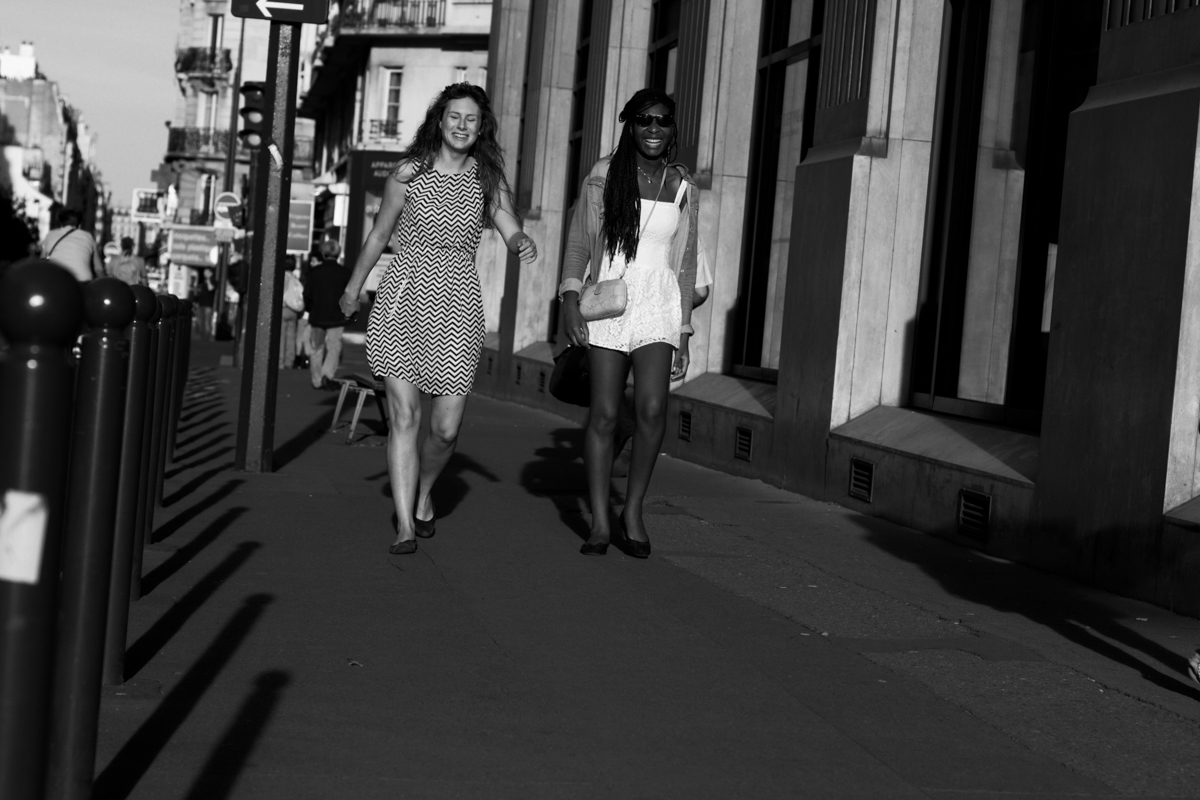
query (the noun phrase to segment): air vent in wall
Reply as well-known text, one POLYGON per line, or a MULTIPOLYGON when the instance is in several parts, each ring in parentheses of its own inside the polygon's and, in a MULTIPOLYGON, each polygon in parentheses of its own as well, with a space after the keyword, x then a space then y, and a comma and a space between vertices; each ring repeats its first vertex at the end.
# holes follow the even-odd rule
POLYGON ((488 355, 486 365, 486 374, 490 375, 493 373, 494 365, 494 358, 488 355))
POLYGON ((848 496, 868 503, 872 503, 874 468, 874 463, 858 458, 851 458, 850 463, 848 496))
POLYGON ((522 366, 519 362, 516 366, 515 377, 515 381, 516 385, 520 385, 522 380, 522 366))
POLYGON ((959 497, 958 520, 958 533, 981 542, 986 542, 990 525, 990 518, 992 502, 991 496, 971 490, 961 489, 959 497))
POLYGON ((750 461, 752 457, 753 439, 753 433, 751 429, 743 427, 737 427, 735 430, 735 446, 734 457, 737 459, 750 461))
POLYGON ((691 441, 692 416, 690 411, 681 411, 679 415, 679 419, 678 438, 685 441, 691 441))
POLYGON ((538 383, 537 391, 543 394, 546 390, 546 372, 543 370, 539 370, 538 383))

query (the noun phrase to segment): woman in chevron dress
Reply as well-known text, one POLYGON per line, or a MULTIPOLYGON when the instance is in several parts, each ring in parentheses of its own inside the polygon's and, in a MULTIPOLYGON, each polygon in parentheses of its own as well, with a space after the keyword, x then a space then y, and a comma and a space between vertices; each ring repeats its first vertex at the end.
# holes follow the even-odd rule
POLYGON ((454 449, 484 338, 483 304, 475 257, 484 226, 493 226, 524 264, 537 259, 536 244, 523 233, 504 174, 503 154, 496 139, 497 124, 484 90, 464 82, 446 87, 430 106, 425 119, 386 185, 380 211, 363 245, 340 305, 348 317, 357 311, 363 284, 395 231, 400 248, 384 272, 368 322, 367 351, 372 373, 384 379, 389 412, 388 464, 397 521, 391 554, 410 554, 417 550, 416 537, 429 538, 435 534, 435 511, 430 492, 454 449), (428 432, 418 449, 422 392, 432 396, 428 432))

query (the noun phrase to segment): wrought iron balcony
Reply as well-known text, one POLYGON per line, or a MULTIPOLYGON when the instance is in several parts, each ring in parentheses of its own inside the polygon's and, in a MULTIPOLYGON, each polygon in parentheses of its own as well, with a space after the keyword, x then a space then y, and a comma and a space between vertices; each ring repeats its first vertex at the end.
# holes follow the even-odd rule
POLYGON ((176 53, 176 73, 182 75, 223 75, 232 71, 232 63, 229 49, 215 49, 199 47, 179 48, 176 53))
MULTIPOLYGON (((180 158, 195 157, 224 157, 227 152, 231 137, 229 130, 189 127, 173 127, 169 129, 167 152, 168 157, 180 158)), ((309 138, 295 138, 293 145, 293 165, 298 166, 310 164, 313 157, 313 140, 309 138)), ((250 152, 234 135, 238 157, 248 156, 250 152)))
POLYGON ((446 0, 348 0, 339 16, 329 25, 336 33, 357 32, 384 29, 406 28, 410 29, 435 27, 445 25, 446 15, 446 0))
POLYGON ((375 119, 369 120, 369 136, 373 139, 394 139, 399 138, 400 132, 401 120, 375 119))

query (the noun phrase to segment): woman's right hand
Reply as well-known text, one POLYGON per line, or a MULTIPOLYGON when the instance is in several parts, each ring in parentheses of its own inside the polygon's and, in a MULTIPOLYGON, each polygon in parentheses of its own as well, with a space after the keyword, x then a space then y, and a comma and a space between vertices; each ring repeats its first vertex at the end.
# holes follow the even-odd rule
POLYGON ((585 347, 589 346, 587 322, 583 318, 578 306, 578 294, 569 291, 564 297, 562 305, 564 314, 564 330, 570 343, 576 346, 585 347))
POLYGON ((346 319, 350 319, 353 315, 357 313, 361 305, 358 297, 358 293, 347 290, 339 300, 339 307, 346 319))

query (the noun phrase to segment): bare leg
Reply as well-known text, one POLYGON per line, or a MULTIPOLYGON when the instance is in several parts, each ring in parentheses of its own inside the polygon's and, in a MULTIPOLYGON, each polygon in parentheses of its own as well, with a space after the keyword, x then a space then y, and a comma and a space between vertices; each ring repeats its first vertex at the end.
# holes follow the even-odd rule
POLYGON ((628 356, 621 352, 593 346, 588 349, 588 365, 591 389, 591 403, 588 424, 586 431, 584 452, 592 517, 589 544, 609 543, 611 534, 609 522, 610 473, 612 468, 614 437, 625 380, 629 367, 628 356))
POLYGON ((631 354, 634 373, 634 402, 636 417, 636 428, 633 441, 625 505, 621 514, 628 537, 635 541, 644 542, 649 540, 643 522, 643 503, 664 436, 669 379, 674 351, 670 344, 654 343, 639 348, 631 354))
POLYGON ((396 543, 416 538, 413 519, 420 466, 418 457, 417 436, 421 418, 420 393, 416 386, 399 378, 388 377, 384 378, 389 412, 389 424, 387 453, 389 474, 398 522, 396 543))
POLYGON ((467 402, 467 395, 442 395, 432 397, 429 432, 421 446, 419 485, 415 510, 417 518, 427 521, 434 517, 435 511, 431 498, 432 488, 454 451, 467 402))

